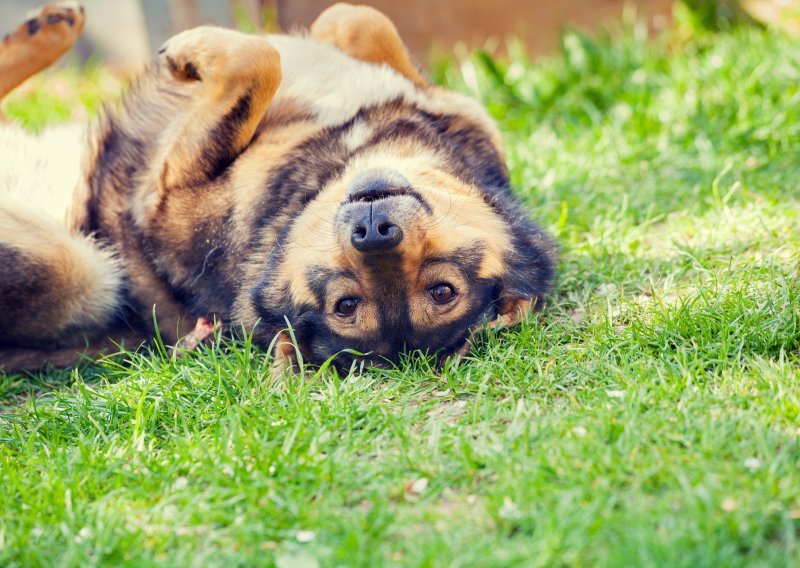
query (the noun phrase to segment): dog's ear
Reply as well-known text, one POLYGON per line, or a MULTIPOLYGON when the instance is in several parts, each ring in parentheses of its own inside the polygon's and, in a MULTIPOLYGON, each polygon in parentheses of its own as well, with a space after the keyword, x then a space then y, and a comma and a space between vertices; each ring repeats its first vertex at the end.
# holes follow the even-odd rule
POLYGON ((557 256, 557 249, 554 243, 537 228, 522 214, 517 214, 511 219, 512 235, 512 249, 506 260, 507 271, 500 281, 495 298, 497 318, 488 324, 491 328, 512 326, 521 322, 531 311, 542 307, 545 298, 552 288, 557 256))
POLYGON ((529 313, 533 310, 538 298, 518 297, 498 300, 498 306, 497 317, 493 320, 487 323, 487 327, 494 329, 515 326, 525 319, 529 313))

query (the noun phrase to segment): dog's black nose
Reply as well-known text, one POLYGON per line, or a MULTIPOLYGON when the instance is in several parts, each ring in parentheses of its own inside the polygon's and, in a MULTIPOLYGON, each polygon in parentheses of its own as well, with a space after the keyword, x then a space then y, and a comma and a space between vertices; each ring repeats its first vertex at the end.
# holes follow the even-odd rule
POLYGON ((397 198, 407 196, 411 190, 409 182, 397 172, 380 169, 369 169, 358 175, 353 181, 347 191, 350 212, 351 243, 356 250, 366 253, 384 251, 397 247, 403 239, 403 232, 398 223, 392 220, 392 216, 397 217, 397 198))
POLYGON ((366 202, 354 219, 352 226, 351 242, 354 248, 361 252, 373 252, 389 250, 397 246, 403 240, 403 233, 400 227, 395 225, 379 205, 366 202))

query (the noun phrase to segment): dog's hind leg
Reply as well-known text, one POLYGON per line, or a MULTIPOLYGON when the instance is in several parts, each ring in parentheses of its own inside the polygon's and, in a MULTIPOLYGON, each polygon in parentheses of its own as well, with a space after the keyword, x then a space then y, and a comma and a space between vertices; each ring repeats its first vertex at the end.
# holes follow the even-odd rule
POLYGON ((160 51, 162 72, 172 76, 161 79, 160 90, 182 98, 181 110, 173 124, 168 127, 156 159, 159 190, 162 196, 174 188, 191 186, 218 178, 250 142, 281 81, 280 56, 265 37, 248 35, 239 32, 212 27, 200 27, 181 33, 170 39, 160 51))
POLYGON ((54 348, 60 346, 79 345, 103 332, 113 322, 122 302, 123 276, 113 254, 102 248, 88 236, 70 234, 57 220, 10 196, 0 194, 0 317, 0 356, 6 347, 54 348))
POLYGON ((310 31, 312 37, 317 40, 332 44, 352 57, 369 63, 387 65, 421 87, 429 85, 428 81, 413 62, 396 28, 389 18, 381 12, 369 6, 360 6, 343 3, 337 3, 322 12, 311 26, 310 31))
POLYGON ((83 8, 73 3, 47 5, 42 8, 38 15, 26 21, 13 32, 5 36, 0 43, 0 99, 27 79, 53 63, 72 47, 82 31, 85 19, 83 8))

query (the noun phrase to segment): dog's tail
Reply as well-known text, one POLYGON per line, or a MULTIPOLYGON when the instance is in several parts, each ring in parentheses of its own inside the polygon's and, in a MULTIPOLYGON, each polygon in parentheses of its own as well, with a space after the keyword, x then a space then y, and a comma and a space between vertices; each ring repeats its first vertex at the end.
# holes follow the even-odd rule
POLYGON ((84 8, 73 2, 49 4, 40 9, 38 13, 26 21, 0 41, 0 101, 12 90, 29 78, 52 64, 70 49, 81 34, 85 20, 84 8))

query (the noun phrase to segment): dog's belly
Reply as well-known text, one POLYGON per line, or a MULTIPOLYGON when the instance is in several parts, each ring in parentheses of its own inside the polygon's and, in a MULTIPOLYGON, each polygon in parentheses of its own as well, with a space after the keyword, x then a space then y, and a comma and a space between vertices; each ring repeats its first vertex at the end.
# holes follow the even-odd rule
POLYGON ((320 128, 346 122, 362 109, 386 102, 402 96, 409 100, 417 98, 416 90, 411 82, 387 66, 366 63, 350 57, 332 46, 301 36, 269 35, 269 40, 281 55, 282 81, 271 105, 271 109, 281 109, 288 105, 303 108, 315 117, 316 123, 320 128))

